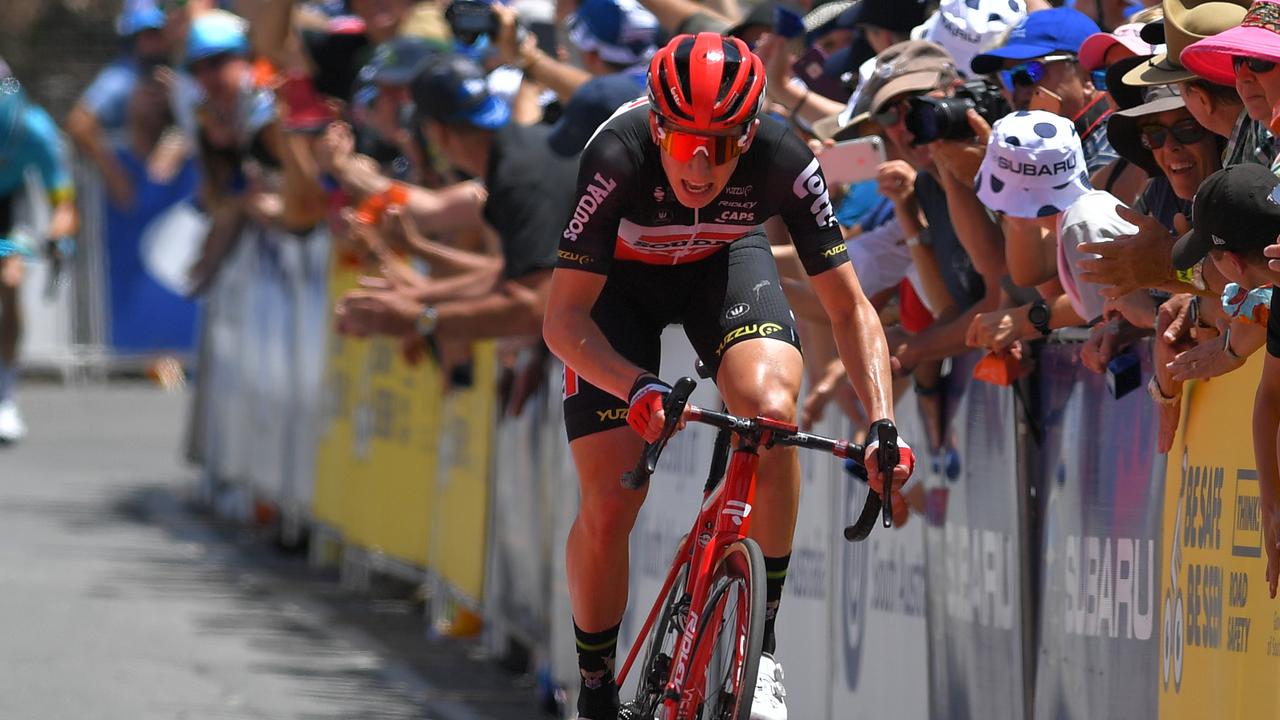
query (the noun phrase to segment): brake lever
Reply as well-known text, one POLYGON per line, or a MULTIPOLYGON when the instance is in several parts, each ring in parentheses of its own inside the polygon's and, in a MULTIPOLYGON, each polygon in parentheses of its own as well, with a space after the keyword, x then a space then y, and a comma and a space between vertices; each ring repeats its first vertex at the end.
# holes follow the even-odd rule
POLYGON ((622 486, 629 490, 637 490, 646 485, 656 469, 657 462, 668 441, 677 428, 689 399, 697 383, 692 378, 682 377, 676 383, 664 402, 663 408, 666 419, 661 436, 656 443, 645 443, 644 449, 635 468, 624 473, 621 479, 622 486))
POLYGON ((879 444, 877 450, 877 459, 882 481, 882 491, 881 495, 883 512, 883 527, 888 528, 893 526, 892 481, 893 471, 900 461, 900 451, 898 445, 898 434, 894 425, 886 420, 880 422, 877 428, 877 439, 879 444))

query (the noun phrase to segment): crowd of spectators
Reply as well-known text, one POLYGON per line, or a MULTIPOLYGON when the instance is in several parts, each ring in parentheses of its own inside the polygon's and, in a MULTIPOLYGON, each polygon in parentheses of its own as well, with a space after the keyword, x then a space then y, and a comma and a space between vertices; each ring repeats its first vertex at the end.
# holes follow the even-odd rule
MULTIPOLYGON (((1280 276, 1280 161, 1272 135, 1280 100, 1280 4, 1269 2, 1099 2, 1060 7, 1045 0, 842 0, 748 3, 737 0, 512 0, 393 0, 128 3, 117 27, 127 50, 88 88, 63 125, 78 149, 98 166, 121 227, 146 223, 149 200, 198 182, 198 201, 213 223, 190 281, 196 291, 212 282, 247 222, 306 240, 318 226, 332 232, 339 261, 359 265, 366 276, 334 308, 338 333, 397 336, 410 360, 433 354, 446 371, 466 364, 471 342, 498 337, 508 350, 546 357, 539 334, 560 235, 574 214, 576 159, 598 125, 642 93, 648 58, 675 33, 710 31, 739 36, 759 54, 769 72, 767 112, 785 120, 820 156, 840 142, 878 135, 887 157, 871 176, 832 191, 859 280, 880 311, 897 373, 935 413, 948 358, 979 349, 1010 383, 1029 370, 1038 340, 1064 328, 1075 332, 1085 368, 1115 374, 1137 341, 1153 337, 1155 372, 1146 389, 1159 411, 1159 449, 1168 451, 1178 425, 1183 382, 1234 372, 1255 352, 1268 352, 1253 419, 1273 591, 1280 550, 1277 431, 1280 420, 1280 334, 1270 287, 1280 276)), ((812 423, 833 403, 865 427, 828 326, 781 224, 766 223, 786 290, 800 322, 810 382, 802 417, 812 423)))

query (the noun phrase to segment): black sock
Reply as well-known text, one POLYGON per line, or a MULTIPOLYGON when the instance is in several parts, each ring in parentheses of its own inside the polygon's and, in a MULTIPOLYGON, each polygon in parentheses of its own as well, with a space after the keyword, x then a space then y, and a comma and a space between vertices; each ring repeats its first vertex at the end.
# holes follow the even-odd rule
POLYGON ((613 674, 618 635, 620 630, 620 624, 604 631, 592 633, 583 631, 575 622, 574 626, 582 685, 578 700, 578 715, 591 720, 616 720, 619 709, 619 697, 613 674))
POLYGON ((773 654, 776 647, 775 626, 776 618, 789 566, 791 554, 777 558, 764 557, 764 561, 766 573, 766 609, 764 635, 762 648, 765 653, 773 654))

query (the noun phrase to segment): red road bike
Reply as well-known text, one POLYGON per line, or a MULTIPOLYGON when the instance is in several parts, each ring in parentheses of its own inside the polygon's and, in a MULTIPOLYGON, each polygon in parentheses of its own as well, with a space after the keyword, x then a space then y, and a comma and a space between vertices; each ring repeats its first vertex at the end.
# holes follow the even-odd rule
MULTIPOLYGON (((696 382, 688 377, 679 380, 663 404, 667 422, 659 441, 647 445, 636 468, 622 477, 624 487, 638 489, 647 483, 666 444, 681 419, 719 427, 702 505, 690 532, 681 540, 664 584, 616 678, 623 684, 643 648, 635 699, 625 705, 622 717, 637 720, 749 720, 765 625, 765 570, 761 549, 747 535, 753 507, 760 447, 790 446, 818 450, 853 461, 853 473, 865 481, 864 446, 798 431, 797 426, 764 417, 744 418, 687 405, 696 382)), ((865 540, 883 506, 878 495, 870 491, 858 522, 844 531, 848 540, 865 540)), ((887 478, 898 461, 896 429, 881 426, 877 463, 887 478)))

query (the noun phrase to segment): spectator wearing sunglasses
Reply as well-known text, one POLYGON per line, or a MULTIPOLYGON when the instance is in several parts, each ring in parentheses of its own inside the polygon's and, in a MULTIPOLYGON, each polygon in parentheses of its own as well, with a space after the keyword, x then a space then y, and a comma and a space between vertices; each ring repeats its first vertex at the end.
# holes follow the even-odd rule
MULTIPOLYGON (((1227 85, 1234 83, 1251 117, 1269 127, 1274 134, 1276 128, 1275 109, 1280 103, 1280 73, 1276 70, 1280 62, 1280 3, 1259 1, 1252 5, 1239 26, 1192 44, 1183 52, 1182 61, 1188 69, 1211 81, 1227 85)), ((1273 160, 1272 171, 1280 171, 1280 164, 1273 160)))
POLYGON ((1072 121, 1081 139, 1088 169, 1091 175, 1117 158, 1106 137, 1106 120, 1113 108, 1108 95, 1095 87, 1090 73, 1080 64, 1078 54, 1086 39, 1099 32, 1098 25, 1081 13, 1071 8, 1055 8, 1031 13, 1012 30, 1005 45, 976 56, 971 69, 978 74, 995 74, 1011 97, 1011 104, 1017 109, 1047 110, 1072 121))
MULTIPOLYGON (((870 80, 862 90, 863 104, 871 119, 877 124, 898 158, 882 165, 877 175, 881 193, 892 200, 900 227, 910 242, 927 242, 938 265, 953 308, 926 330, 910 337, 895 336, 889 348, 905 370, 963 352, 965 332, 973 313, 994 309, 999 304, 1000 282, 1007 272, 999 229, 972 190, 972 171, 959 170, 960 165, 947 163, 954 156, 936 151, 947 141, 920 146, 904 121, 914 96, 948 97, 960 81, 952 59, 941 46, 917 39, 893 46, 880 54, 870 80)), ((860 117, 855 117, 846 127, 855 127, 860 117)))

